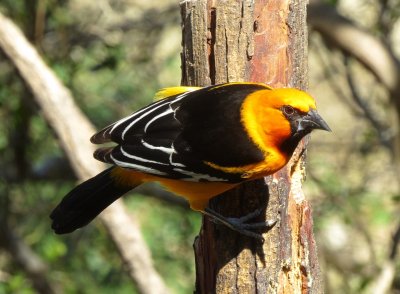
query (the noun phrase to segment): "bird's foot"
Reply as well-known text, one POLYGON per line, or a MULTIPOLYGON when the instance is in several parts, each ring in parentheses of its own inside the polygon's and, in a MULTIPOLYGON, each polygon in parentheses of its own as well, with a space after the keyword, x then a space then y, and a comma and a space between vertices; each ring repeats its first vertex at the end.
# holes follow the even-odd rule
POLYGON ((263 222, 251 223, 246 223, 249 221, 260 215, 264 208, 260 208, 244 216, 238 218, 230 217, 225 217, 217 212, 210 208, 205 208, 204 214, 210 217, 214 222, 226 225, 227 227, 240 233, 246 236, 254 238, 264 243, 264 239, 261 234, 254 232, 254 230, 261 229, 269 229, 273 227, 276 223, 278 219, 272 220, 268 220, 263 222))

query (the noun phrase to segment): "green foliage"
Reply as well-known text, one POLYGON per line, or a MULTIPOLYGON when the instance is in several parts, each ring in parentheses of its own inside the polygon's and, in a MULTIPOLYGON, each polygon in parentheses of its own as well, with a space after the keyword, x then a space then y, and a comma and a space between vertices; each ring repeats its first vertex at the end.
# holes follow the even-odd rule
POLYGON ((28 294, 32 294, 36 293, 24 276, 23 273, 16 273, 16 274, 12 276, 8 279, 7 283, 1 283, 0 281, 0 293, 15 293, 28 294))
MULTIPOLYGON (((125 271, 123 262, 104 228, 96 221, 86 228, 68 236, 58 236, 53 234, 50 228, 49 213, 61 199, 75 184, 72 171, 67 166, 64 153, 52 131, 31 98, 29 92, 12 66, 1 55, 0 62, 0 100, 0 159, 2 167, 0 185, 0 222, 5 219, 14 233, 19 236, 48 267, 46 277, 50 283, 57 285, 65 293, 137 293, 135 286, 125 271)), ((100 128, 152 101, 152 97, 159 87, 158 67, 163 68, 163 74, 176 77, 173 85, 179 84, 180 74, 180 59, 178 50, 153 62, 154 50, 161 38, 162 28, 172 26, 179 26, 179 10, 167 17, 162 27, 154 28, 151 23, 137 20, 140 25, 129 28, 118 42, 110 43, 105 39, 121 30, 107 23, 97 22, 97 29, 104 30, 104 34, 96 35, 83 23, 86 18, 78 16, 82 14, 90 16, 93 11, 82 11, 65 1, 41 1, 5 0, 0 3, 0 10, 14 20, 35 43, 45 60, 73 94, 78 104, 94 124, 100 128), (33 33, 36 22, 43 22, 45 30, 33 33), (47 4, 38 7, 39 2, 47 4), (43 19, 35 18, 42 15, 43 19)), ((192 290, 194 283, 194 272, 192 242, 199 228, 200 215, 184 209, 175 207, 147 196, 133 195, 126 200, 133 213, 142 226, 143 233, 154 257, 154 264, 174 293, 186 293, 192 290)), ((37 293, 28 275, 12 256, 0 247, 0 293, 37 293)), ((131 15, 120 12, 119 19, 128 23, 136 14, 131 15)), ((166 15, 160 10, 160 15, 166 15)))

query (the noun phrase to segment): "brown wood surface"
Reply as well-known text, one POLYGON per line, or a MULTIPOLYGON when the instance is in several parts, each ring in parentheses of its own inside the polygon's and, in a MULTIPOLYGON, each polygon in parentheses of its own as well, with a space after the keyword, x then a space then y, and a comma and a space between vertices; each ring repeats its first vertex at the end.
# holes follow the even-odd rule
MULTIPOLYGON (((323 289, 312 227, 311 209, 304 197, 301 185, 305 175, 304 161, 306 144, 306 139, 298 148, 289 164, 283 169, 271 177, 247 183, 236 189, 225 193, 213 199, 210 203, 211 207, 226 216, 242 216, 260 207, 266 207, 265 212, 258 220, 268 219, 279 219, 278 223, 270 230, 264 233, 265 243, 243 236, 224 227, 210 222, 206 216, 203 220, 203 227, 194 245, 196 260, 196 293, 322 293, 323 289)), ((295 87, 306 90, 307 84, 307 52, 306 1, 301 0, 229 1, 188 0, 181 3, 183 34, 182 69, 182 84, 201 86, 229 81, 249 81, 264 82, 275 87, 295 87)))

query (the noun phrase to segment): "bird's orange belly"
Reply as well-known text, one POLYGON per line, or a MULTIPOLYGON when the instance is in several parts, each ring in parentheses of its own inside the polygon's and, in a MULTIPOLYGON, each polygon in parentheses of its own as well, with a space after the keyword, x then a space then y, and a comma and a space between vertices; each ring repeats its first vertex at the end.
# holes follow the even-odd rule
POLYGON ((211 182, 197 182, 177 180, 160 177, 142 173, 127 169, 116 167, 113 172, 114 177, 121 185, 133 187, 145 182, 158 182, 168 190, 188 200, 191 208, 198 211, 204 211, 210 199, 224 192, 233 188, 239 184, 237 183, 211 182))
POLYGON ((188 200, 188 201, 192 210, 203 211, 207 206, 210 199, 224 192, 233 188, 239 184, 226 183, 218 182, 199 182, 181 181, 161 178, 153 179, 152 180, 159 182, 167 189, 172 192, 188 200))

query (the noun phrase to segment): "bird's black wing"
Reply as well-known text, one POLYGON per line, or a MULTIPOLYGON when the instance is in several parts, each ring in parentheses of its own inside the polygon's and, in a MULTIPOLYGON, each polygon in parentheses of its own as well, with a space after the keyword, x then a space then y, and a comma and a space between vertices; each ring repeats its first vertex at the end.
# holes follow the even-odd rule
POLYGON ((206 87, 199 90, 179 94, 155 102, 141 109, 127 117, 107 127, 92 137, 91 142, 98 144, 113 141, 117 146, 98 149, 94 155, 96 159, 123 167, 158 176, 189 181, 206 181, 239 182, 243 180, 240 174, 234 173, 227 173, 209 166, 206 162, 224 166, 239 166, 258 162, 263 159, 263 153, 250 141, 241 123, 240 114, 240 107, 246 95, 260 88, 260 84, 250 84, 246 87, 238 84, 227 84, 227 86, 222 85, 206 87))

